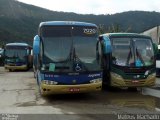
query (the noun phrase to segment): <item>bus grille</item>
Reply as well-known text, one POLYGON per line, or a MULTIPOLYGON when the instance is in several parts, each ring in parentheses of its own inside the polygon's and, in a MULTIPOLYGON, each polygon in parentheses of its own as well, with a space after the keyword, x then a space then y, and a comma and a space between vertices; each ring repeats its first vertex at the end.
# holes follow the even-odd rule
MULTIPOLYGON (((136 80, 137 81, 139 82, 135 82, 135 80, 125 80, 126 81, 124 81, 127 86, 145 86, 146 82, 145 84, 146 80, 136 80)), ((151 80, 150 85, 154 84, 154 81, 152 81, 151 80)))
POLYGON ((7 64, 10 66, 17 66, 14 64, 7 64))

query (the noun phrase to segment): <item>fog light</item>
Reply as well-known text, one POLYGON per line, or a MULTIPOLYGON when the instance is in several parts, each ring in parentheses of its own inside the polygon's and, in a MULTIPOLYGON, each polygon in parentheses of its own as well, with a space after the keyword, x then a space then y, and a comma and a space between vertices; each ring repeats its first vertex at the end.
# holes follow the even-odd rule
POLYGON ((111 72, 111 76, 115 77, 119 79, 123 79, 122 76, 116 73, 111 72))
POLYGON ((102 81, 101 79, 93 79, 95 80, 90 80, 90 83, 98 83, 102 81))
POLYGON ((51 85, 55 85, 59 83, 55 81, 53 81, 47 80, 43 80, 42 83, 44 84, 51 85))
POLYGON ((49 84, 49 83, 47 80, 43 80, 42 83, 45 84, 49 84))
POLYGON ((55 81, 50 81, 51 86, 52 85, 55 85, 59 83, 55 81))
POLYGON ((156 77, 156 73, 153 73, 148 76, 148 77, 153 78, 151 77, 156 77))

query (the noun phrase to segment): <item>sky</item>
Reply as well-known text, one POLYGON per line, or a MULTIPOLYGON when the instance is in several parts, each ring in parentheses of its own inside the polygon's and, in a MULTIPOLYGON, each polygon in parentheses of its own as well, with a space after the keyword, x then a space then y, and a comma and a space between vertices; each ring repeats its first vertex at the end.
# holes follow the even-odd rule
POLYGON ((160 12, 160 0, 17 0, 19 1, 41 7, 51 10, 55 11, 72 12, 80 14, 97 14, 95 15, 104 14, 112 14, 119 13, 127 11, 133 11, 137 10, 142 11, 153 11, 160 12))

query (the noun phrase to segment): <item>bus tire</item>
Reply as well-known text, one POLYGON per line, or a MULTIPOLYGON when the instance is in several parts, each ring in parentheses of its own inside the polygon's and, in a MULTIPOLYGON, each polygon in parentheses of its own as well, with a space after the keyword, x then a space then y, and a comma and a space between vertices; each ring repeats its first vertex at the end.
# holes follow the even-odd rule
POLYGON ((37 73, 33 72, 34 76, 34 78, 36 78, 36 74, 37 73))
POLYGON ((104 72, 103 76, 102 89, 102 90, 106 90, 111 88, 110 74, 109 72, 104 71, 103 74, 104 72))

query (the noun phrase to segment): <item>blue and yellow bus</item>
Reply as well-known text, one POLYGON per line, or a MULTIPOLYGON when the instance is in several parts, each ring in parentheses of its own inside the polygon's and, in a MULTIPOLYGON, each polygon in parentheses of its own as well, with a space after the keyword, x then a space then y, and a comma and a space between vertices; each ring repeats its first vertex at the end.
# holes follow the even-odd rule
POLYGON ((47 22, 43 22, 39 24, 38 34, 34 38, 33 51, 34 61, 34 69, 38 86, 39 84, 40 92, 43 95, 49 94, 80 93, 89 92, 100 91, 102 86, 102 71, 100 66, 96 58, 97 54, 96 47, 98 39, 97 28, 96 24, 82 22, 58 21, 51 21, 47 22))
POLYGON ((32 58, 32 47, 29 45, 25 43, 9 43, 5 45, 4 51, 4 55, 5 59, 4 64, 5 69, 10 70, 8 71, 21 70, 27 70, 33 66, 32 61, 33 61, 32 58))
POLYGON ((103 67, 104 73, 103 80, 103 84, 104 86, 125 87, 135 87, 152 86, 155 84, 156 76, 155 62, 156 58, 156 47, 153 43, 151 38, 147 36, 131 33, 110 33, 106 34, 100 35, 99 39, 99 43, 103 52, 102 56, 100 57, 102 58, 101 63, 103 67), (105 49, 109 46, 111 46, 112 52, 108 54, 105 49))

